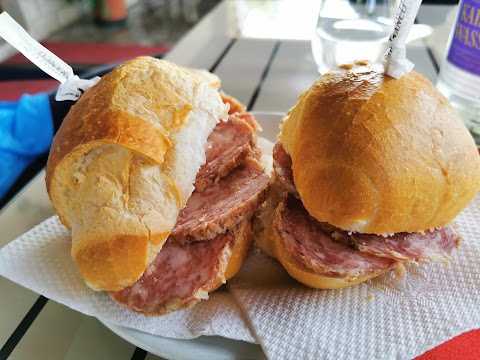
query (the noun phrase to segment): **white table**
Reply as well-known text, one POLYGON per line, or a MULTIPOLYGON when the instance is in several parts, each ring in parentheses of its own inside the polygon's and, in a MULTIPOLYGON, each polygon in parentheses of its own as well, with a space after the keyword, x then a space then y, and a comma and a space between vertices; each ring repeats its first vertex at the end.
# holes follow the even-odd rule
MULTIPOLYGON (((281 7, 282 2, 240 1, 227 0, 219 5, 196 25, 172 50, 165 58, 183 65, 209 69, 221 77, 223 90, 248 105, 249 110, 276 111, 286 111, 295 103, 299 94, 303 91, 319 76, 311 54, 310 43, 306 38, 314 20, 299 9, 298 17, 304 16, 305 27, 302 33, 296 35, 300 40, 285 39, 284 24, 275 29, 275 18, 268 27, 270 34, 279 38, 262 39, 251 36, 262 36, 262 30, 251 29, 252 19, 274 13, 280 18, 285 15, 281 7)), ((0 277, 0 360, 9 355, 11 359, 153 359, 158 357, 146 353, 112 333, 96 319, 81 314, 0 277)), ((47 196, 43 171, 0 212, 0 248, 52 215, 53 211, 47 196)), ((416 22, 433 26, 434 32, 429 38, 417 41, 408 47, 409 58, 416 64, 416 70, 434 82, 447 40, 449 30, 454 17, 454 7, 423 5, 418 15, 416 22)), ((250 344, 247 348, 249 354, 254 357, 261 357, 261 348, 250 344)), ((226 349, 236 346, 234 341, 226 340, 222 343, 226 349)))

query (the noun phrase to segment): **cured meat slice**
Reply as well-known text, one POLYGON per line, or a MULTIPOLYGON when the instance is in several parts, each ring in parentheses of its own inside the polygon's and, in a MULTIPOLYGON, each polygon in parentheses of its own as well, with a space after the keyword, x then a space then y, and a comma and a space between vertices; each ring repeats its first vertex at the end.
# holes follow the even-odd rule
POLYGON ((200 169, 195 182, 196 191, 202 191, 207 187, 217 182, 221 177, 225 176, 234 168, 244 161, 248 155, 252 153, 255 147, 256 137, 254 130, 247 121, 237 116, 232 115, 227 122, 222 121, 218 124, 208 138, 206 149, 206 162, 200 169))
POLYGON ((263 129, 261 127, 256 121, 252 113, 247 112, 245 113, 236 113, 234 116, 244 121, 253 128, 255 132, 256 131, 263 129))
POLYGON ((354 233, 350 234, 327 223, 319 223, 323 230, 331 235, 333 239, 347 243, 360 251, 377 256, 393 259, 405 262, 433 262, 448 261, 460 244, 461 238, 452 225, 436 229, 432 231, 426 230, 423 234, 419 233, 409 233, 403 232, 384 237, 380 235, 370 234, 354 233))
POLYGON ((431 262, 448 261, 452 256, 454 251, 460 244, 461 238, 452 225, 440 228, 431 231, 427 229, 423 234, 419 233, 396 233, 390 236, 386 237, 369 234, 352 234, 353 245, 361 251, 373 255, 409 262, 431 262))
POLYGON ((176 310, 190 307, 202 299, 208 297, 208 293, 220 280, 225 270, 228 257, 223 254, 231 254, 235 239, 231 232, 219 235, 209 241, 201 242, 194 242, 189 244, 181 245, 169 239, 155 259, 148 267, 140 279, 133 285, 117 292, 110 292, 110 296, 117 302, 133 311, 149 315, 161 315, 176 310))
MULTIPOLYGON (((351 234, 343 230, 326 223, 317 223, 322 230, 330 235, 332 239, 348 244, 364 253, 406 262, 431 262, 446 261, 450 259, 454 251, 460 244, 461 238, 452 226, 443 227, 432 231, 426 230, 424 234, 416 233, 398 233, 385 237, 380 235, 355 233, 351 234)), ((281 143, 277 142, 274 147, 273 153, 275 177, 277 182, 282 188, 298 197, 293 180, 293 173, 291 169, 292 159, 285 151, 281 143)))
POLYGON ((281 142, 277 141, 274 146, 273 151, 273 167, 276 181, 284 190, 289 192, 293 194, 297 197, 297 192, 294 184, 292 166, 292 160, 289 154, 285 151, 281 142))
POLYGON ((251 216, 254 211, 265 197, 269 179, 256 159, 247 158, 244 162, 224 177, 215 185, 207 188, 201 192, 194 191, 187 203, 186 207, 182 210, 177 218, 177 222, 169 236, 179 242, 198 240, 208 240, 236 225, 242 220, 251 216))
POLYGON ((240 113, 246 112, 245 111, 246 107, 235 98, 222 92, 220 92, 221 97, 223 102, 230 105, 229 114, 240 113))
POLYGON ((391 259, 383 258, 360 252, 343 242, 333 240, 329 233, 324 231, 317 221, 309 215, 300 200, 289 194, 279 205, 275 213, 274 226, 286 251, 308 268, 320 274, 331 277, 342 278, 349 281, 353 281, 360 277, 380 274, 396 267, 397 261, 391 259))

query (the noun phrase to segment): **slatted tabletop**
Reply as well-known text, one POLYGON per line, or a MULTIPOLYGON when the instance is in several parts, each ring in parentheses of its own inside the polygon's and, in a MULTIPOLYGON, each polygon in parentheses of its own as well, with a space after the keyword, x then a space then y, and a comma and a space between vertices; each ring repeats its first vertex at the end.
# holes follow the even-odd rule
MULTIPOLYGON (((185 66, 205 68, 215 73, 221 78, 223 90, 248 105, 248 110, 285 112, 296 102, 297 98, 319 75, 311 53, 310 42, 306 40, 261 39, 242 36, 241 25, 248 12, 240 12, 234 5, 240 1, 223 1, 184 37, 165 58, 185 66)), ((26 289, 0 276, 0 359, 153 359, 158 358, 129 343, 108 330, 98 319, 86 316, 26 289)), ((0 213, 0 248, 52 215, 53 211, 47 196, 44 181, 45 174, 42 170, 0 213)), ((435 30, 429 38, 416 41, 408 46, 408 56, 416 65, 416 70, 435 82, 446 44, 449 30, 454 19, 454 7, 423 5, 417 17, 417 23, 431 25, 435 30)), ((255 1, 245 2, 253 6, 255 1)))

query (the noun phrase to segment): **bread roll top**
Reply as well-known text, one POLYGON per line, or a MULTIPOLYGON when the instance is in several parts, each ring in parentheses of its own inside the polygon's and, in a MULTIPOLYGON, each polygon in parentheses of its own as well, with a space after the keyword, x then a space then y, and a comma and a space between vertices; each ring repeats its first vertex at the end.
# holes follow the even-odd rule
POLYGON ((123 64, 101 79, 99 83, 87 91, 71 109, 54 139, 47 164, 46 184, 52 203, 61 220, 72 232, 72 255, 88 285, 97 290, 120 290, 136 281, 161 248, 174 225, 179 212, 185 205, 193 189, 193 183, 200 166, 205 162, 205 143, 218 120, 225 117, 228 109, 223 103, 218 92, 219 80, 215 77, 212 85, 173 63, 148 57, 140 57, 123 64))
POLYGON ((427 79, 415 72, 406 73, 398 80, 384 74, 381 65, 358 61, 334 69, 317 80, 299 99, 283 123, 279 139, 291 157, 295 185, 308 212, 317 219, 346 230, 366 233, 385 234, 400 232, 416 232, 446 225, 472 200, 480 186, 480 160, 472 137, 448 101, 427 79))

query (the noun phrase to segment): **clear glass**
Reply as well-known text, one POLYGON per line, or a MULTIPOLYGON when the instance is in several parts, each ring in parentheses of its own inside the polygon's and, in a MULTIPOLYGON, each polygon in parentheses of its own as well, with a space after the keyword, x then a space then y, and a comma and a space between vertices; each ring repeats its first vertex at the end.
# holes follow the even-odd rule
POLYGON ((393 1, 387 0, 360 0, 356 1, 350 0, 323 0, 317 22, 316 30, 312 40, 312 53, 320 73, 323 73, 341 64, 356 60, 366 60, 379 61, 387 49, 387 42, 392 30, 393 24, 392 17, 393 1))

